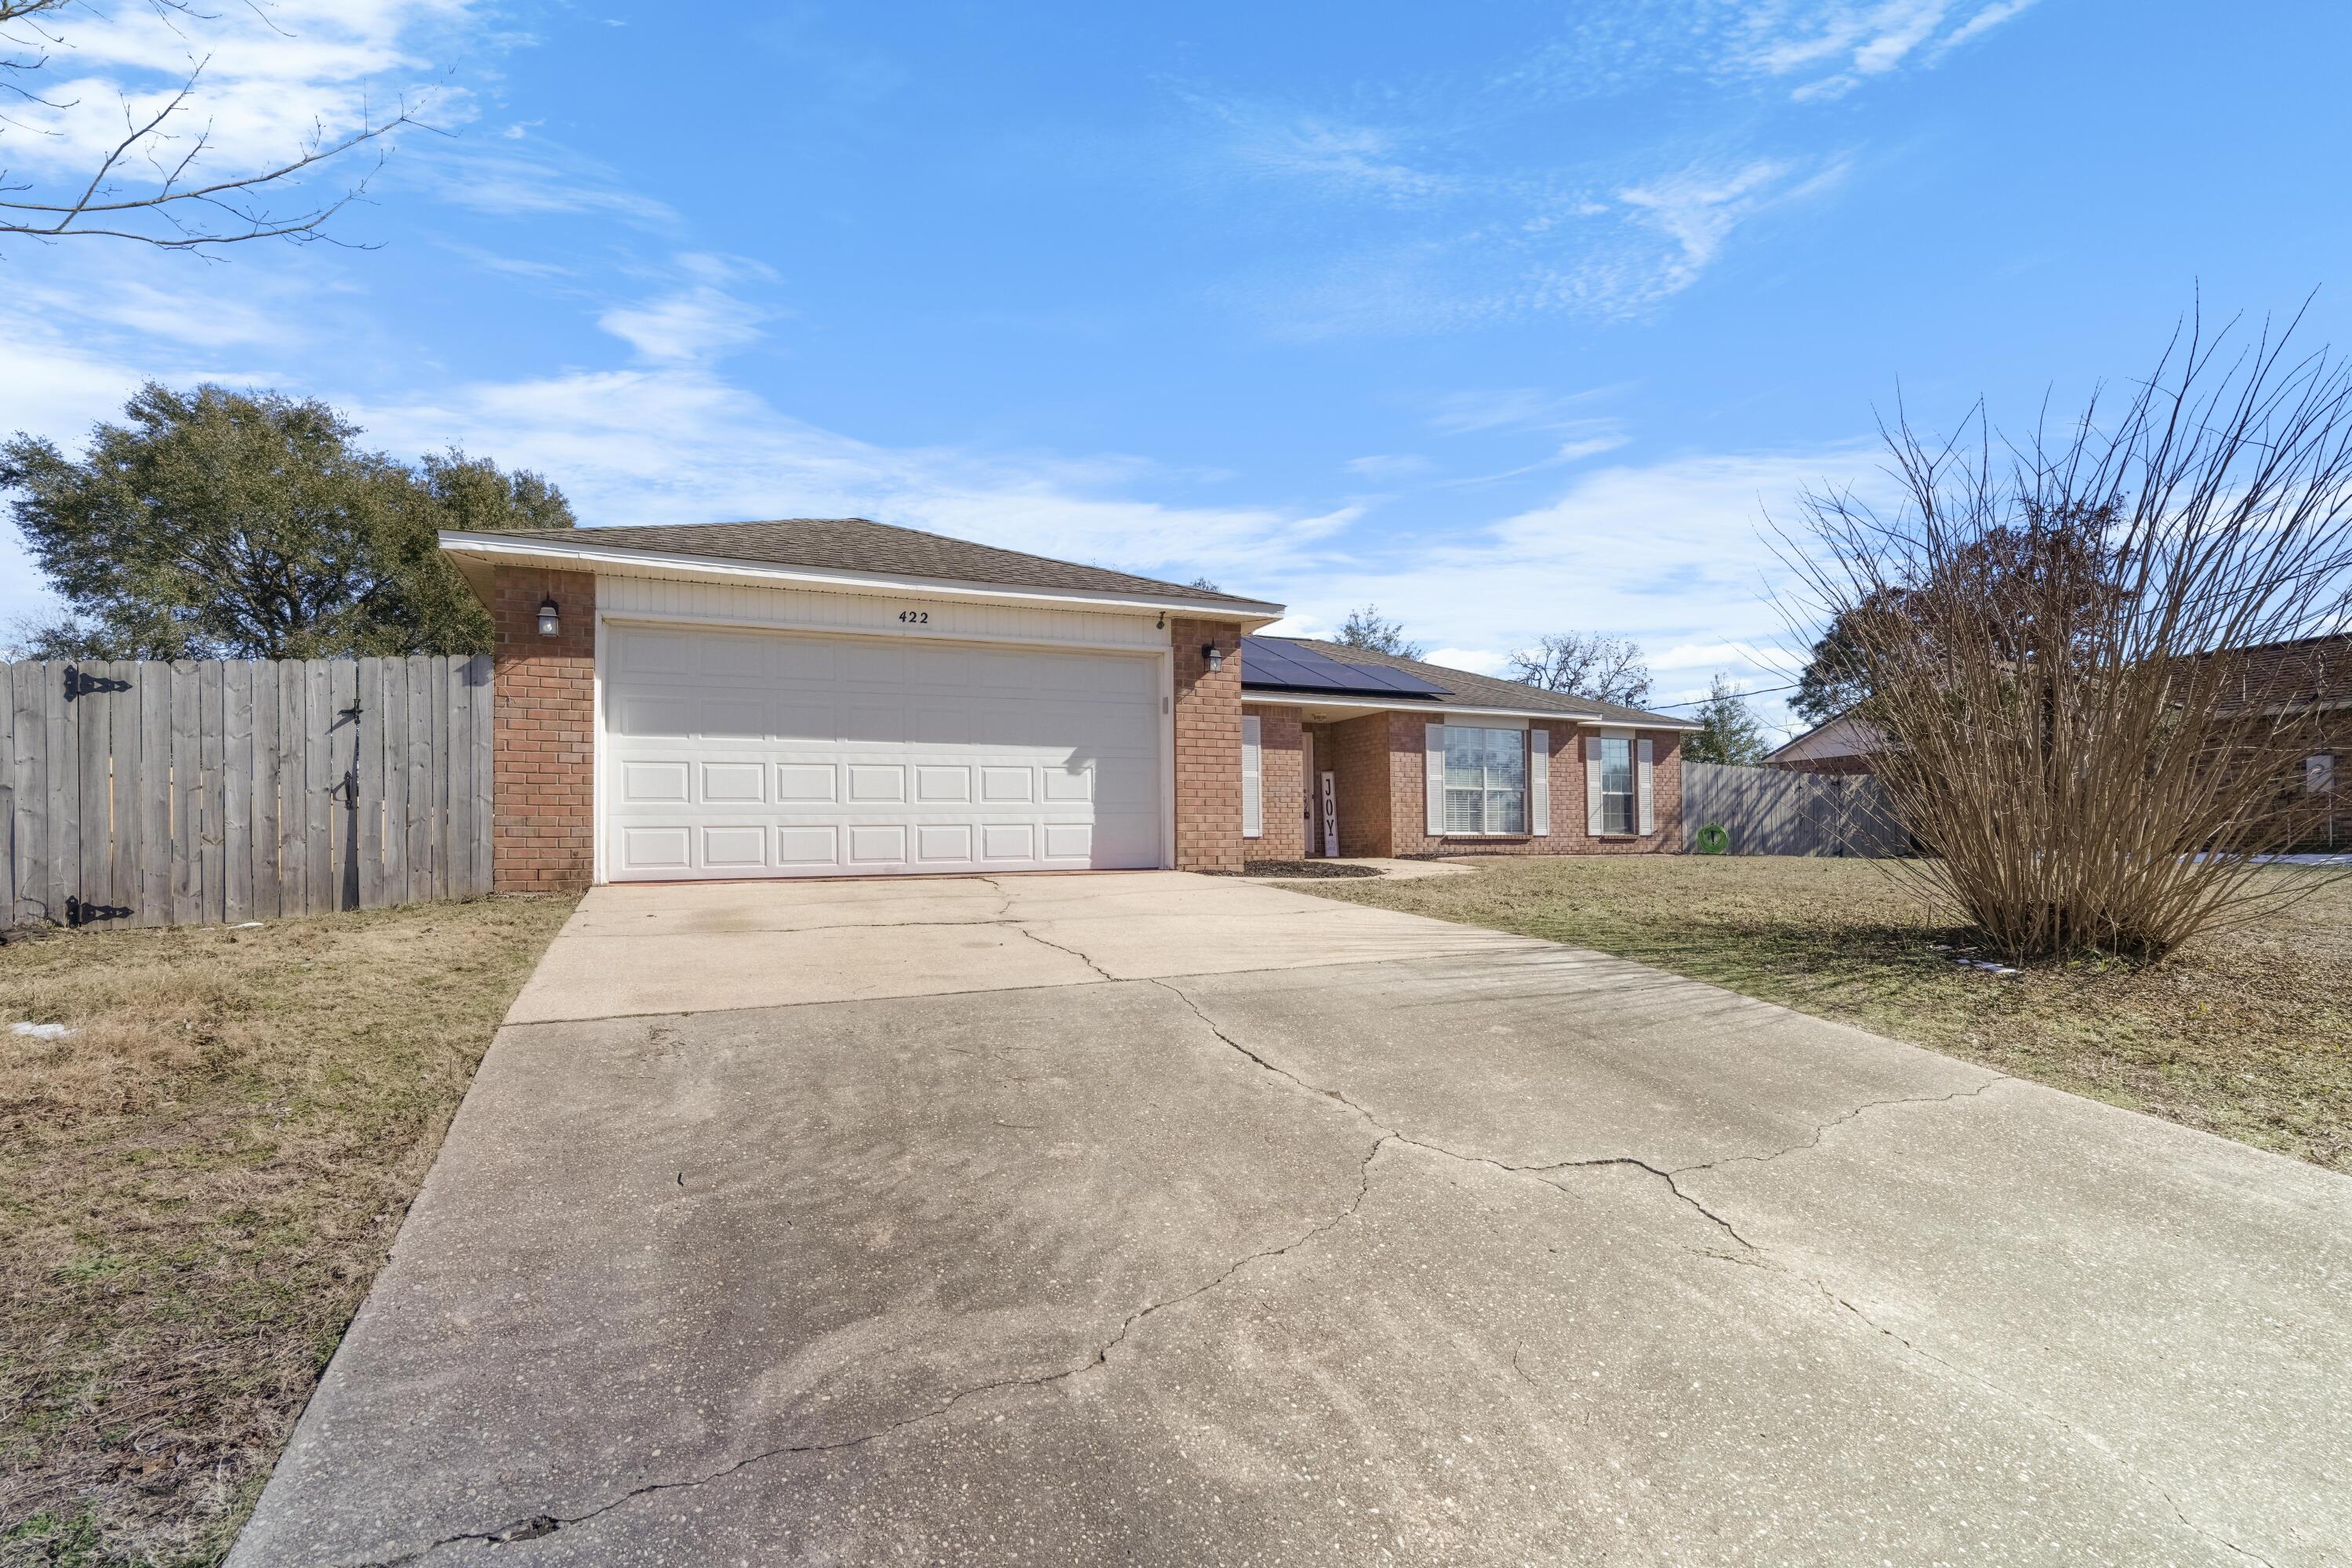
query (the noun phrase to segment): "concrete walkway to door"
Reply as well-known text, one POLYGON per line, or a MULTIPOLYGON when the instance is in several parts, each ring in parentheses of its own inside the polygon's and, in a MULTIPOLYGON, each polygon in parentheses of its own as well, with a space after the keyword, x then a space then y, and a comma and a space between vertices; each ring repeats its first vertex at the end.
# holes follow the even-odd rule
POLYGON ((516 1005, 231 1564, 831 1563, 2343 1563, 2352 1533, 2352 1180, 1601 956, 1227 879, 1142 875, 607 889, 589 897, 516 1005))

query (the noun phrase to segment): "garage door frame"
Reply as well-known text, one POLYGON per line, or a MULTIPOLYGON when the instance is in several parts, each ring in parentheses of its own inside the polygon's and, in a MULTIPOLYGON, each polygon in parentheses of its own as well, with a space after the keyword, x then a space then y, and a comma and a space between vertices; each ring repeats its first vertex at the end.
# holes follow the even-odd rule
MULTIPOLYGON (((978 645, 1054 653, 1105 655, 1153 660, 1159 705, 1156 773, 1159 867, 1166 870, 1174 867, 1175 823, 1173 688, 1173 647, 1076 639, 1058 641, 989 633, 954 633, 904 637, 866 628, 793 624, 743 617, 606 612, 600 608, 595 614, 592 706, 592 793, 593 880, 596 886, 609 885, 605 699, 609 626, 694 628, 758 634, 866 639, 880 643, 953 647, 978 645)), ((876 878, 925 873, 875 873, 876 878)), ((937 875, 975 875, 968 872, 943 872, 937 875)), ((864 880, 852 872, 841 876, 864 880)))

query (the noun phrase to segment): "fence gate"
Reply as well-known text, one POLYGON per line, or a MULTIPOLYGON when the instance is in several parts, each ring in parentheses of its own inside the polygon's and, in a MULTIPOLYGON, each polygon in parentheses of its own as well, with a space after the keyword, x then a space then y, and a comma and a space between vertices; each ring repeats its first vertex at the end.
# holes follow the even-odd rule
POLYGON ((490 888, 492 683, 489 658, 431 657, 308 661, 40 661, 0 666, 0 889, 6 896, 5 921, 105 926, 230 922, 467 895, 490 888))
POLYGON ((1883 786, 1868 775, 1816 774, 1790 770, 1727 765, 1685 761, 1683 765, 1683 821, 1685 850, 1694 847, 1699 828, 1717 824, 1728 832, 1731 854, 1885 857, 1907 853, 1908 837, 1893 812, 1883 786))

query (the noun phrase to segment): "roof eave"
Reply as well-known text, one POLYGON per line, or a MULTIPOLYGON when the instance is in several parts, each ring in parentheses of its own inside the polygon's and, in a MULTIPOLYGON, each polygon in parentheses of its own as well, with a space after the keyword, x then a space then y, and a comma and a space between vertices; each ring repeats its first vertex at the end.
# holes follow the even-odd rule
POLYGON ((1246 633, 1279 620, 1286 611, 1283 605, 1234 598, 1201 599, 1139 593, 1032 587, 758 562, 595 544, 588 536, 593 531, 518 534, 445 531, 438 534, 439 548, 449 553, 477 595, 488 603, 490 574, 497 565, 537 565, 561 570, 593 570, 601 566, 690 580, 766 584, 833 591, 954 599, 966 602, 1029 604, 1116 613, 1166 614, 1241 621, 1246 633))

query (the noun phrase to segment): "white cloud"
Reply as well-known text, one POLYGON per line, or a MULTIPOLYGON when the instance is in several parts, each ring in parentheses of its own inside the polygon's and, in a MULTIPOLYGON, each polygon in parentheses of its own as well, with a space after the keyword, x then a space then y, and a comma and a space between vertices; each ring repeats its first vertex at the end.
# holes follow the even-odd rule
MULTIPOLYGON (((445 121, 466 117, 469 105, 454 89, 416 89, 430 63, 421 49, 433 35, 467 18, 471 0, 278 0, 278 4, 179 10, 134 4, 60 13, 53 21, 61 40, 31 86, 40 98, 14 103, 0 131, 0 158, 18 168, 64 177, 88 173, 124 135, 126 115, 143 118, 160 109, 201 62, 204 71, 190 102, 170 121, 156 157, 176 161, 202 134, 208 143, 196 172, 242 172, 287 159, 319 132, 331 140, 383 114, 403 97, 445 121)), ((143 161, 124 171, 130 183, 156 172, 143 161)))
POLYGON ((1392 479, 1410 478, 1431 470, 1434 466, 1431 459, 1417 454, 1397 454, 1393 455, 1370 455, 1350 459, 1344 465, 1348 471, 1373 479, 1392 479))
POLYGON ((637 305, 610 307, 597 317, 600 328, 629 343, 641 359, 656 363, 679 365, 708 363, 759 340, 762 324, 775 314, 772 310, 739 297, 727 286, 740 278, 772 278, 767 269, 719 258, 690 255, 677 258, 678 268, 692 279, 637 305))
POLYGON ((1394 201, 1416 200, 1445 195, 1458 188, 1454 179, 1415 166, 1402 156, 1408 137, 1401 132, 1310 113, 1290 112, 1251 104, 1192 100, 1224 125, 1226 153, 1236 165, 1253 174, 1307 183, 1330 195, 1349 198, 1370 197, 1394 201))
POLYGON ((1509 664, 1510 654, 1484 649, 1449 647, 1432 648, 1424 657, 1431 662, 1446 667, 1492 676, 1500 676, 1509 664))
POLYGON ((1977 5, 1957 0, 1877 0, 1872 4, 1836 4, 1759 8, 1746 18, 1746 37, 1731 56, 1732 65, 1774 77, 1804 76, 1790 95, 1801 101, 1838 96, 1867 80, 1914 66, 1931 65, 1950 50, 1972 41, 2028 9, 2034 0, 1995 0, 1977 5))

